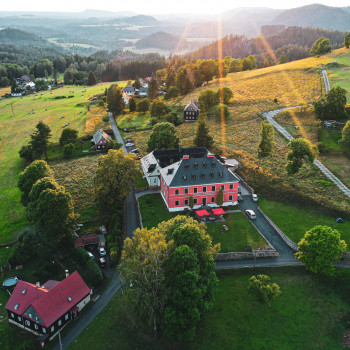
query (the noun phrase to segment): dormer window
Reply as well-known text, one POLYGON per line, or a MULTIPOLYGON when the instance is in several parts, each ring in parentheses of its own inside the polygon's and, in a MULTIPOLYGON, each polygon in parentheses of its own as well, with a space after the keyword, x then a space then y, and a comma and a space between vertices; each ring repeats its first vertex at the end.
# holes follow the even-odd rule
POLYGON ((214 173, 212 172, 210 172, 210 177, 213 178, 214 178, 214 173))
POLYGON ((192 179, 195 180, 196 180, 196 175, 194 174, 192 174, 192 179))
POLYGON ((25 295, 27 290, 25 288, 22 292, 23 295, 25 295))
POLYGON ((70 297, 68 297, 68 301, 71 302, 72 300, 72 298, 70 297))
POLYGON ((207 163, 203 161, 202 166, 203 164, 203 168, 207 168, 207 163))
POLYGON ((187 176, 185 175, 183 175, 183 180, 186 181, 187 181, 187 176))
POLYGON ((198 168, 198 163, 194 163, 194 168, 198 169, 196 168, 198 168))
POLYGON ((216 163, 213 161, 211 164, 214 169, 216 167, 216 163))
POLYGON ((17 304, 14 306, 14 310, 17 310, 19 306, 19 304, 17 304))
POLYGON ((203 173, 201 173, 201 178, 204 179, 205 179, 205 174, 203 173))
POLYGON ((189 169, 189 164, 185 164, 185 169, 189 169))

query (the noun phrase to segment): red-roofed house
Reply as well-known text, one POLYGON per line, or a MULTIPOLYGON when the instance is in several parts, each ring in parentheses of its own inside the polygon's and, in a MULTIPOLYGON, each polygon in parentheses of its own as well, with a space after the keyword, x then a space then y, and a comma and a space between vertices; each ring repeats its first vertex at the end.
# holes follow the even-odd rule
POLYGON ((24 281, 19 280, 5 307, 8 312, 9 322, 38 336, 43 336, 42 346, 52 339, 72 318, 76 317, 78 313, 90 300, 91 290, 85 283, 77 271, 76 271, 60 282, 51 280, 48 281, 41 286, 39 284, 35 285, 24 281))

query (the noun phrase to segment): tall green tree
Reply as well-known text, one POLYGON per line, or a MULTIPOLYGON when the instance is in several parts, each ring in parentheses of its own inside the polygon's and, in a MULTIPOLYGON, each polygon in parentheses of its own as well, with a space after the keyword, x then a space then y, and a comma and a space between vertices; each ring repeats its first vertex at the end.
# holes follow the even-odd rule
POLYGON ((140 89, 141 85, 140 80, 138 76, 137 75, 134 83, 135 90, 136 89, 140 89))
POLYGON ((348 34, 344 37, 344 46, 348 49, 350 46, 350 33, 348 34))
POLYGON ((238 72, 242 71, 242 63, 241 59, 233 59, 230 64, 229 71, 230 72, 238 72))
POLYGON ((27 206, 29 199, 29 194, 31 190, 33 185, 40 179, 47 177, 53 177, 53 172, 46 162, 42 160, 36 160, 26 167, 24 171, 20 173, 18 182, 18 186, 21 192, 22 192, 21 197, 21 201, 22 205, 27 206))
POLYGON ((331 52, 331 44, 329 39, 327 38, 322 37, 318 39, 317 39, 313 45, 310 51, 310 54, 313 55, 321 55, 331 52))
POLYGON ((296 174, 296 189, 298 185, 298 178, 299 172, 305 160, 309 163, 313 162, 315 158, 315 149, 311 142, 305 139, 301 138, 293 139, 287 144, 290 150, 287 155, 287 159, 288 161, 286 167, 288 175, 296 174))
POLYGON ((320 100, 313 103, 316 115, 319 119, 324 120, 330 119, 341 120, 345 119, 346 117, 345 107, 347 102, 347 96, 346 98, 347 91, 339 86, 333 88, 320 100))
POLYGON ((278 63, 280 64, 284 64, 288 62, 289 61, 287 56, 284 54, 282 54, 278 59, 278 63))
POLYGON ((11 89, 11 93, 15 92, 17 88, 17 84, 15 79, 13 77, 12 82, 11 89))
POLYGON ((199 67, 200 73, 204 82, 205 80, 207 83, 208 84, 210 80, 212 80, 216 72, 216 64, 214 60, 210 59, 211 60, 204 60, 200 63, 199 67))
POLYGON ((152 100, 156 98, 158 93, 159 89, 158 83, 155 77, 152 76, 151 80, 148 85, 148 98, 152 100))
POLYGON ((167 100, 168 100, 178 97, 180 93, 179 89, 175 86, 171 86, 168 90, 164 96, 164 99, 167 100))
POLYGON ((299 242, 298 251, 295 255, 305 266, 307 270, 316 273, 322 273, 328 275, 333 274, 335 270, 334 263, 339 261, 345 251, 347 246, 344 240, 341 241, 340 234, 337 230, 327 226, 318 225, 306 232, 304 238, 299 242))
POLYGON ((224 202, 224 198, 223 191, 220 187, 220 189, 217 194, 216 203, 218 206, 222 206, 224 202))
POLYGON ((92 86, 97 84, 97 80, 94 72, 92 71, 91 70, 88 76, 88 78, 87 85, 92 86))
POLYGON ((140 173, 140 168, 139 164, 136 160, 134 155, 130 154, 126 155, 122 149, 117 150, 109 150, 108 154, 100 156, 98 159, 98 165, 94 181, 95 185, 95 199, 100 213, 106 216, 113 216, 114 211, 121 206, 124 199, 134 185, 136 176, 140 173))
POLYGON ((220 102, 220 103, 224 104, 228 104, 233 97, 233 93, 231 89, 228 87, 220 87, 217 91, 217 97, 220 102))
POLYGON ((115 116, 119 115, 125 108, 125 103, 123 98, 121 89, 119 88, 117 84, 113 84, 108 88, 107 95, 107 108, 108 112, 111 112, 115 116))
POLYGON ((212 147, 214 143, 213 137, 210 135, 208 127, 204 119, 205 118, 200 118, 197 123, 196 133, 194 141, 194 145, 198 147, 204 147, 210 150, 212 147))
POLYGON ((76 129, 70 128, 64 128, 61 133, 61 135, 59 141, 61 147, 67 144, 76 142, 78 137, 78 132, 76 129))
POLYGON ((47 150, 49 138, 51 137, 51 130, 48 125, 47 126, 44 122, 40 121, 36 126, 36 130, 30 135, 31 141, 30 139, 30 144, 32 148, 33 152, 33 155, 35 159, 39 159, 41 158, 44 153, 46 161, 48 159, 47 154, 47 150))
POLYGON ((260 142, 258 146, 258 156, 259 160, 257 169, 259 169, 261 162, 262 158, 264 158, 270 155, 275 144, 274 139, 274 129, 272 124, 266 121, 261 122, 260 142))
POLYGON ((348 120, 342 131, 342 137, 340 141, 342 148, 347 155, 350 156, 350 120, 348 120))
POLYGON ((39 215, 35 216, 35 221, 44 237, 46 242, 51 248, 55 248, 57 244, 63 244, 67 246, 74 243, 72 238, 73 228, 76 221, 76 217, 74 211, 73 199, 69 193, 65 191, 63 187, 58 188, 60 189, 54 189, 48 188, 41 192, 37 204, 36 211, 39 215))
POLYGON ((148 98, 144 98, 140 100, 136 103, 136 111, 144 113, 148 111, 150 107, 150 100, 148 98))
POLYGON ((131 97, 129 101, 129 111, 131 112, 135 112, 136 110, 136 101, 134 97, 131 97))
POLYGON ((207 111, 212 107, 216 105, 219 101, 219 100, 218 96, 216 92, 210 89, 205 90, 201 91, 199 96, 198 101, 200 105, 204 106, 207 111))
POLYGON ((150 110, 151 116, 157 118, 163 117, 169 112, 169 108, 168 107, 163 101, 159 100, 155 100, 151 103, 150 110))
POLYGON ((190 195, 189 200, 189 206, 191 210, 193 209, 194 205, 194 200, 193 195, 190 195))
POLYGON ((179 147, 179 139, 177 135, 176 129, 172 123, 171 125, 168 121, 163 123, 159 123, 154 126, 147 142, 147 148, 148 152, 159 149, 170 149, 179 147))

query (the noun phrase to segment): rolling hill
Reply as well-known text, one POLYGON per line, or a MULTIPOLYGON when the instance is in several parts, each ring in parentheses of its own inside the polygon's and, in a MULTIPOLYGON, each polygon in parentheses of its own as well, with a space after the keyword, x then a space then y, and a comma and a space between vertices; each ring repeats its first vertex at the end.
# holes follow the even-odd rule
POLYGON ((187 40, 183 38, 161 31, 162 32, 157 32, 137 41, 135 46, 139 49, 148 48, 156 48, 166 50, 172 50, 176 48, 177 50, 186 49, 189 44, 187 40))
POLYGON ((284 12, 276 16, 271 22, 271 24, 282 24, 288 26, 298 26, 320 28, 339 30, 350 30, 350 13, 346 9, 326 6, 318 4, 314 4, 305 6, 284 11, 284 12))

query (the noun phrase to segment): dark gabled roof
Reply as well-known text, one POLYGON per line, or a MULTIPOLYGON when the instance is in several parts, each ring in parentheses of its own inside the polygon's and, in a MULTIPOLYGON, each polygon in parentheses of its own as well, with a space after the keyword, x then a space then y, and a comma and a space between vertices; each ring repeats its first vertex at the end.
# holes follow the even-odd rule
POLYGON ((226 169, 224 165, 217 160, 214 156, 209 156, 207 157, 183 159, 175 164, 170 165, 160 170, 161 175, 169 187, 179 187, 201 185, 207 185, 214 184, 238 182, 238 180, 235 175, 226 169), (169 173, 170 168, 174 169, 169 173))
POLYGON ((189 109, 194 111, 198 111, 199 109, 199 105, 196 99, 192 98, 191 99, 191 100, 186 106, 184 110, 185 111, 189 110, 189 109))

